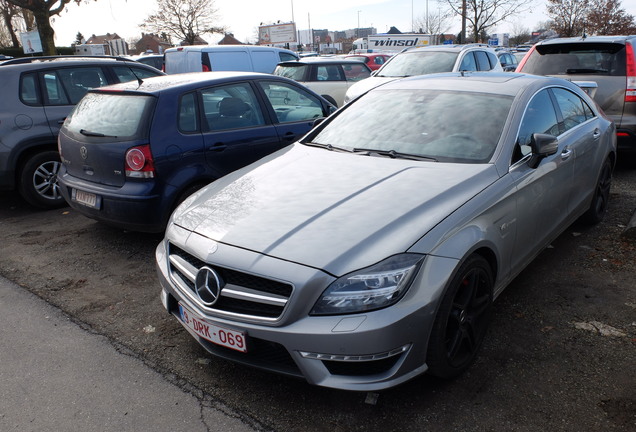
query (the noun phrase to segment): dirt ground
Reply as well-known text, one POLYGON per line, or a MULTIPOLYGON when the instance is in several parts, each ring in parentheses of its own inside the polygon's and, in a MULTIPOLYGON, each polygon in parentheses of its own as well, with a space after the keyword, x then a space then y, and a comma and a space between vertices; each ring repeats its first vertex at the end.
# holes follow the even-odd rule
POLYGON ((92 221, 68 209, 39 211, 29 208, 15 193, 0 193, 0 274, 58 307, 88 330, 107 336, 116 347, 139 358, 210 405, 221 402, 244 414, 244 419, 260 430, 293 431, 621 431, 636 431, 636 241, 621 236, 636 207, 636 167, 619 165, 615 173, 610 212, 604 222, 591 228, 574 224, 516 279, 495 303, 494 319, 479 359, 467 373, 452 382, 440 382, 425 376, 380 394, 376 404, 366 403, 367 394, 312 387, 302 381, 241 366, 210 357, 161 306, 154 262, 154 249, 162 237, 117 230, 92 221))

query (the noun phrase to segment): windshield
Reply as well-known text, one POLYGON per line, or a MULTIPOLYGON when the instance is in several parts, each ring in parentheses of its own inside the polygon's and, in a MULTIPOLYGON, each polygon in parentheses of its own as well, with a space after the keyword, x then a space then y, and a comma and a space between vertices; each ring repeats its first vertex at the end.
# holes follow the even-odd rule
POLYGON ((150 96, 100 93, 88 93, 76 106, 72 113, 65 122, 65 128, 72 132, 80 133, 86 136, 117 138, 121 140, 141 138, 147 133, 147 123, 150 116, 145 114, 153 107, 154 98, 150 96))
POLYGON ((491 159, 497 145, 512 103, 512 97, 472 92, 462 92, 447 90, 387 90, 377 89, 360 98, 336 115, 310 142, 316 144, 354 151, 356 149, 375 149, 382 152, 392 152, 429 158, 442 162, 485 163, 491 159))
POLYGON ((458 53, 454 52, 434 51, 429 51, 409 52, 407 51, 394 56, 390 61, 385 64, 379 72, 377 76, 394 77, 403 77, 445 72, 451 72, 457 59, 458 53))

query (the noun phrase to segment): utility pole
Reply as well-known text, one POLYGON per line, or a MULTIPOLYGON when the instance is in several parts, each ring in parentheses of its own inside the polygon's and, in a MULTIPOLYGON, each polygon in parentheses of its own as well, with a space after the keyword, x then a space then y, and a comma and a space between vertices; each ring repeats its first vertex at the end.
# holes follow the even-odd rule
POLYGON ((462 44, 466 43, 466 8, 467 0, 462 0, 462 19, 461 42, 462 44))

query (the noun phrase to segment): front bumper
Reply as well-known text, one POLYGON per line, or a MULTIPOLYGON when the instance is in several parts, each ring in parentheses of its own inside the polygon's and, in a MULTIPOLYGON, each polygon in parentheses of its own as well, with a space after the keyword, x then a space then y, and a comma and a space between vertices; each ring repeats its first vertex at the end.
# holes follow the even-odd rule
MULTIPOLYGON (((210 311, 173 274, 167 250, 173 243, 161 242, 156 250, 157 270, 162 290, 162 301, 167 310, 180 320, 179 303, 202 317, 207 323, 246 334, 248 351, 244 353, 209 342, 184 325, 206 350, 219 357, 279 373, 306 379, 310 384, 347 390, 374 391, 393 387, 426 372, 426 349, 437 306, 445 281, 422 269, 409 291, 401 301, 391 307, 366 313, 335 316, 309 316, 316 299, 335 278, 319 270, 214 242, 183 230, 181 238, 171 238, 179 245, 179 249, 199 252, 197 260, 219 268, 243 269, 251 275, 289 283, 293 288, 288 302, 279 316, 265 319, 226 311, 210 311), (416 288, 427 285, 426 290, 416 288)), ((451 271, 456 261, 427 256, 433 266, 451 271)))

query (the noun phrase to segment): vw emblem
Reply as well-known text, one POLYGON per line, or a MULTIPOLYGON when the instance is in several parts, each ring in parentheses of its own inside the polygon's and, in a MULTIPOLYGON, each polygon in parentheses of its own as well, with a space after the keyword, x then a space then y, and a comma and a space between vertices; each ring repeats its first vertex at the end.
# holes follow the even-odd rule
POLYGON ((195 281, 195 290, 198 297, 205 306, 211 306, 215 304, 219 297, 222 286, 224 285, 219 275, 212 269, 206 266, 200 269, 197 273, 195 281))
POLYGON ((86 160, 87 158, 87 148, 84 146, 83 145, 80 149, 80 154, 82 158, 82 159, 86 160))

